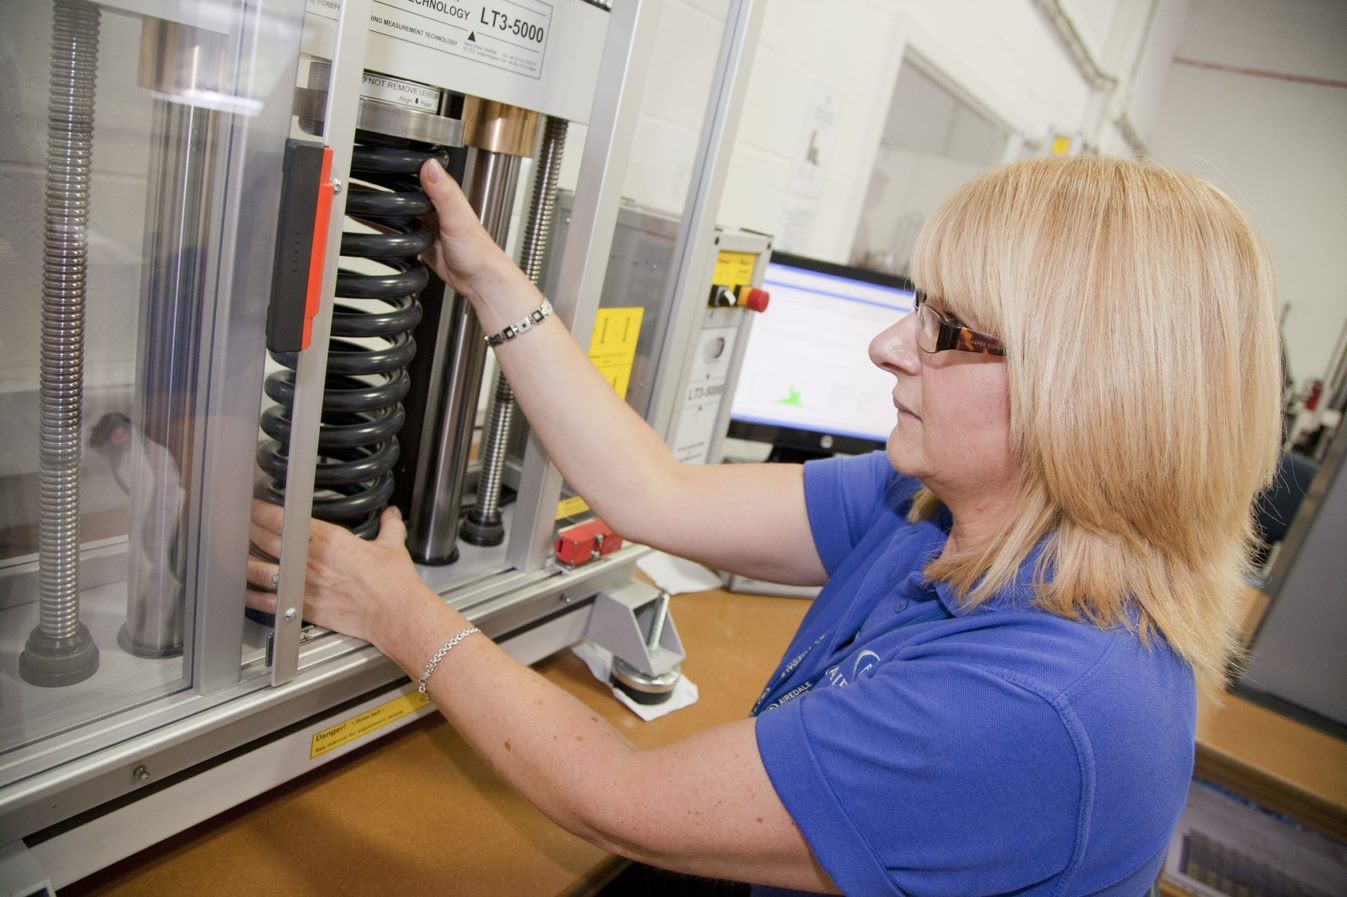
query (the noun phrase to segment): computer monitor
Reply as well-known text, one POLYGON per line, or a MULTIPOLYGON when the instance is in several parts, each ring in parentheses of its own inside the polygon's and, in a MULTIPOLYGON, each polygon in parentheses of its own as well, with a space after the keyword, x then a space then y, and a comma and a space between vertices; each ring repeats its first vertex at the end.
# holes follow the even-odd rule
POLYGON ((773 254, 763 283, 771 298, 768 310, 754 321, 733 400, 729 437, 772 444, 771 459, 796 461, 838 453, 860 453, 882 447, 897 421, 892 403, 893 376, 872 365, 868 357, 868 343, 877 334, 914 309, 915 290, 906 278, 779 252, 773 254))

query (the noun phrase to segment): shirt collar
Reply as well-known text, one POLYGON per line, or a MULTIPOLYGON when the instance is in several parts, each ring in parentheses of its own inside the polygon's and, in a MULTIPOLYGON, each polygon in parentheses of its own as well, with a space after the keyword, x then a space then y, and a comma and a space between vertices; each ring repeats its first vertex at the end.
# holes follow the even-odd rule
MULTIPOLYGON (((1010 583, 977 607, 969 609, 962 606, 955 591, 948 582, 940 581, 931 584, 937 597, 948 613, 955 617, 965 617, 978 612, 1025 608, 1032 604, 1036 597, 1034 585, 1036 569, 1046 541, 1041 539, 1030 552, 1021 565, 1010 583)), ((918 570, 923 570, 942 550, 948 537, 935 544, 919 565, 918 570)))

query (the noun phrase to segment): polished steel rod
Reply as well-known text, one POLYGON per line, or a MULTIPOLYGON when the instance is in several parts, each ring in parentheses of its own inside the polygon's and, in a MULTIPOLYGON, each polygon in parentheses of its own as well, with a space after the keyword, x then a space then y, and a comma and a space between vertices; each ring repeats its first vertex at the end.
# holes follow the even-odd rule
MULTIPOLYGON (((428 403, 409 506, 407 546, 416 562, 431 564, 451 563, 457 556, 461 501, 487 347, 478 321, 466 299, 454 294, 442 320, 441 332, 437 335, 430 377, 437 390, 435 400, 428 403)), ((489 233, 502 247, 506 243, 521 157, 477 149, 464 192, 489 233)))
MULTIPOLYGON (((481 445, 481 466, 474 504, 463 520, 460 534, 464 540, 477 545, 496 545, 503 541, 504 531, 500 513, 500 501, 507 450, 517 408, 510 383, 498 367, 481 445)), ((520 259, 521 268, 536 286, 541 284, 542 264, 554 214, 556 195, 568 125, 565 119, 547 117, 545 124, 533 186, 530 210, 522 236, 520 259)))

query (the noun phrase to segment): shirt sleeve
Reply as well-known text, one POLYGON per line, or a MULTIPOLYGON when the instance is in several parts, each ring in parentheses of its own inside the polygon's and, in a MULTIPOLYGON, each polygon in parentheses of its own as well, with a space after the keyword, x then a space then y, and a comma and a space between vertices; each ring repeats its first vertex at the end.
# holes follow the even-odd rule
POLYGON ((1063 872, 1076 855, 1093 779, 1082 736, 1069 713, 1033 691, 970 664, 927 660, 918 663, 894 661, 847 685, 820 688, 757 717, 756 736, 764 765, 778 794, 824 868, 844 893, 959 895, 1014 892, 1063 872))
POLYGON ((889 497, 895 480, 904 480, 912 484, 908 492, 914 492, 919 484, 901 477, 892 469, 885 452, 877 451, 860 456, 839 456, 807 462, 804 466, 806 505, 814 541, 826 571, 831 575, 863 537, 889 497))

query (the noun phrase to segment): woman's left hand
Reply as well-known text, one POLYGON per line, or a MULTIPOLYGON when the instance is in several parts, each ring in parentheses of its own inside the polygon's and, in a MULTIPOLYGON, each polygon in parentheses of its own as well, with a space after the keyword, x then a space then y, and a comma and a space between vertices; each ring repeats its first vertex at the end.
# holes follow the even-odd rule
MULTIPOLYGON (((303 616, 305 620, 370 642, 382 648, 394 610, 406 607, 418 591, 427 592, 404 545, 406 533, 399 511, 391 506, 383 514, 377 539, 364 541, 339 526, 313 519, 310 526, 303 616)), ((248 563, 246 606, 270 613, 275 613, 279 565, 250 555, 248 563)), ((250 538, 255 546, 273 557, 280 557, 283 508, 265 502, 253 501, 250 538)))

